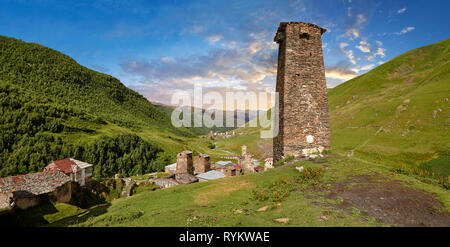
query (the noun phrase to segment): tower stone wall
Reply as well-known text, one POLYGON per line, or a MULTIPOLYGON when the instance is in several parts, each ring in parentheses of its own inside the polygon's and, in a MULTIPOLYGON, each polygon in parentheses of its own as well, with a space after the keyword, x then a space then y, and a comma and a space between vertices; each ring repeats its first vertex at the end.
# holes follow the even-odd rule
POLYGON ((314 24, 299 22, 281 22, 274 39, 279 44, 278 63, 276 90, 279 94, 279 134, 273 139, 273 163, 288 155, 302 156, 317 150, 330 149, 330 133, 328 104, 322 48, 322 35, 326 30, 314 24))
POLYGON ((190 174, 194 174, 194 169, 192 156, 192 152, 190 151, 184 151, 179 153, 178 153, 177 157, 176 168, 176 174, 186 174, 186 173, 190 174))
POLYGON ((210 156, 205 154, 201 154, 197 156, 194 156, 194 173, 197 174, 204 173, 210 170, 210 156))

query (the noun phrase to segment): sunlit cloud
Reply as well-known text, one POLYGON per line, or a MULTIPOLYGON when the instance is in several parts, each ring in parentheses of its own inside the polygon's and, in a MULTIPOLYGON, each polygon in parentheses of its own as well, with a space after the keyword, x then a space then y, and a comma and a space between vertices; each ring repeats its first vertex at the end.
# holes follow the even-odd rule
POLYGON ((360 45, 356 46, 356 48, 358 48, 361 52, 368 53, 372 50, 370 50, 370 45, 365 41, 360 41, 360 45))
POLYGON ((335 66, 337 67, 332 67, 326 68, 325 73, 326 77, 328 78, 337 79, 342 81, 346 81, 352 79, 358 75, 358 74, 353 71, 350 70, 350 69, 343 67, 335 66))
POLYGON ((345 34, 350 37, 353 38, 358 38, 360 35, 359 31, 355 28, 349 28, 346 32, 345 34))
POLYGON ((373 55, 376 56, 380 56, 381 58, 385 57, 385 53, 386 49, 381 47, 379 47, 373 55))
POLYGON ((370 65, 366 65, 360 68, 360 71, 364 71, 372 69, 375 65, 373 64, 368 64, 370 65))

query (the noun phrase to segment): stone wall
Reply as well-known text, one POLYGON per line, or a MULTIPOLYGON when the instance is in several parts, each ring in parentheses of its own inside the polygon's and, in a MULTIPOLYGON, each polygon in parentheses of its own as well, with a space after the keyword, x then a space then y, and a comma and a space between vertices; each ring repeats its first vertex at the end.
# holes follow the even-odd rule
POLYGON ((192 152, 190 151, 184 151, 177 154, 177 161, 176 174, 181 174, 185 173, 194 174, 194 170, 192 156, 192 152))
POLYGON ((236 166, 231 164, 226 166, 223 172, 226 177, 232 176, 236 176, 237 175, 237 171, 235 167, 236 166))
POLYGON ((173 187, 179 185, 179 184, 175 179, 171 177, 166 177, 168 178, 152 178, 147 181, 153 183, 163 188, 168 188, 173 187))
POLYGON ((20 197, 14 198, 14 208, 18 208, 24 210, 29 208, 34 207, 40 204, 44 199, 38 196, 34 197, 20 197))
POLYGON ((197 174, 203 173, 209 171, 211 166, 210 163, 210 156, 205 154, 200 154, 202 155, 194 156, 194 173, 197 174))
POLYGON ((79 185, 75 182, 68 182, 65 184, 57 188, 53 191, 47 194, 48 199, 52 201, 63 203, 70 203, 72 198, 72 188, 73 186, 77 186, 79 185))
POLYGON ((328 104, 322 49, 322 43, 321 36, 326 30, 316 25, 299 22, 281 22, 274 40, 279 44, 278 66, 277 77, 276 90, 279 94, 279 134, 273 139, 273 162, 276 162, 285 156, 290 155, 303 156, 303 149, 330 148, 330 134, 328 104))
POLYGON ((246 174, 250 173, 254 173, 255 172, 254 167, 254 160, 252 155, 248 154, 244 156, 241 157, 243 157, 239 165, 240 166, 243 168, 246 174))

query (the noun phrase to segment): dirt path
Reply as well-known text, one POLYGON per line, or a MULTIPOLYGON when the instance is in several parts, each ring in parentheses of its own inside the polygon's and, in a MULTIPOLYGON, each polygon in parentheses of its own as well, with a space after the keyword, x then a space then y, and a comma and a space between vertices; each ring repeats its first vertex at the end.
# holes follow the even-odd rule
POLYGON ((361 176, 353 176, 343 182, 333 184, 330 193, 325 197, 329 199, 337 199, 339 195, 344 201, 334 207, 350 212, 354 207, 360 210, 362 214, 376 218, 383 223, 395 226, 450 226, 450 213, 446 211, 442 204, 427 192, 407 187, 399 181, 393 181, 377 176, 372 177, 365 175, 361 176))

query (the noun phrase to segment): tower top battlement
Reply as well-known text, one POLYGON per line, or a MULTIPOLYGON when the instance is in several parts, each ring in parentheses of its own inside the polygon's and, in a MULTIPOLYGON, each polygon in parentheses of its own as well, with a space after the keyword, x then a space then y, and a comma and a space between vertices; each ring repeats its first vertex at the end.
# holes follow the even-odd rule
POLYGON ((302 32, 306 33, 311 34, 311 30, 317 30, 320 34, 321 35, 327 31, 327 30, 315 24, 302 22, 280 22, 278 29, 274 38, 274 42, 280 43, 285 37, 286 28, 288 25, 297 26, 301 29, 302 32))

